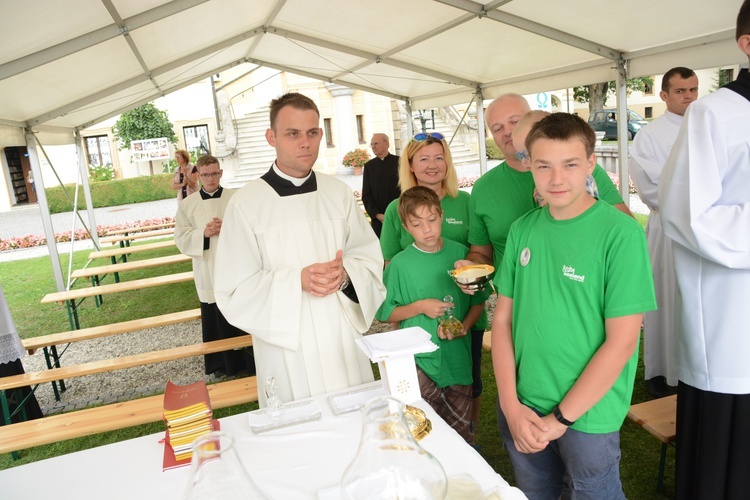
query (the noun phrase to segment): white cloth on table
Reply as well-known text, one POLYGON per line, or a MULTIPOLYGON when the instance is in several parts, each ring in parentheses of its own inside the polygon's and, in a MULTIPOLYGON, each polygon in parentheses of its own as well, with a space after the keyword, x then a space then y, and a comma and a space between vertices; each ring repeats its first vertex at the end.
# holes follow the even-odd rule
POLYGON ((13 320, 2 289, 0 284, 0 364, 10 363, 24 357, 26 353, 13 320))
POLYGON ((733 394, 750 394, 750 309, 748 301, 750 286, 750 136, 748 129, 750 103, 745 97, 723 88, 690 104, 676 142, 662 174, 659 196, 662 221, 666 235, 674 241, 673 249, 679 290, 677 309, 681 311, 677 326, 678 375, 680 380, 693 387, 706 391, 733 394))
MULTIPOLYGON (((285 402, 358 385, 373 380, 371 363, 353 341, 367 331, 385 295, 382 279, 383 260, 378 241, 347 185, 327 175, 314 174, 317 190, 281 197, 263 178, 252 181, 236 193, 227 207, 217 250, 214 279, 214 288, 217 305, 229 322, 253 335, 257 373, 260 381, 270 374, 276 378, 278 397, 285 402), (301 270, 309 264, 332 261, 338 250, 343 250, 343 264, 357 293, 358 304, 340 292, 317 298, 301 289, 301 270)), ((261 390, 259 396, 261 406, 265 406, 265 394, 261 390)))
POLYGON ((650 210, 646 231, 649 253, 652 267, 658 309, 644 313, 644 353, 645 375, 646 380, 659 376, 665 376, 668 384, 673 386, 677 385, 676 361, 675 312, 676 279, 672 251, 672 241, 664 235, 659 211, 658 190, 662 171, 679 132, 683 117, 665 110, 664 114, 639 131, 630 147, 631 165, 630 174, 640 199, 650 210))

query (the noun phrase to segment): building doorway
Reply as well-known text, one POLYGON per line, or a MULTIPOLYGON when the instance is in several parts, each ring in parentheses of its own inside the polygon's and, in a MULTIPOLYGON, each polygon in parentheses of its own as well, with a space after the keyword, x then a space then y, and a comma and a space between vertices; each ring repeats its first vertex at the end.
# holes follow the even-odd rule
POLYGON ((28 158, 27 147, 6 147, 5 150, 6 161, 8 166, 8 175, 10 183, 10 187, 11 205, 17 205, 32 204, 37 202, 35 183, 28 158))

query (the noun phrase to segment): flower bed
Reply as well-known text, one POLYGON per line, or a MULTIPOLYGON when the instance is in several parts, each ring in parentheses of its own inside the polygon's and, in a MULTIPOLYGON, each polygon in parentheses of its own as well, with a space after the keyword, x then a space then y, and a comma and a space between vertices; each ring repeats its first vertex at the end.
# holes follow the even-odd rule
MULTIPOLYGON (((45 235, 27 235, 22 237, 0 238, 0 251, 5 251, 37 247, 46 245, 47 241, 45 235)), ((109 232, 129 228, 136 228, 160 224, 173 223, 174 217, 165 217, 154 219, 142 220, 121 224, 104 226, 102 225, 97 226, 97 233, 99 237, 106 236, 109 232)), ((89 234, 81 228, 76 230, 72 238, 70 232, 61 232, 55 234, 55 239, 58 243, 63 242, 75 241, 89 239, 89 234)))

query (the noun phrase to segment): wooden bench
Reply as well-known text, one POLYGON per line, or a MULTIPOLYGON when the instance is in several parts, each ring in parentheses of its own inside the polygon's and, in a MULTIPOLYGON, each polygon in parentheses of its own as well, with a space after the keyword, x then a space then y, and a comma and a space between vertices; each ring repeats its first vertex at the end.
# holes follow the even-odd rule
POLYGON ((115 279, 115 283, 119 283, 119 273, 121 272, 145 269, 160 266, 186 262, 190 261, 192 257, 182 254, 173 255, 120 263, 93 267, 87 267, 73 271, 70 276, 75 279, 82 278, 90 278, 92 286, 99 286, 102 277, 112 273, 115 279))
POLYGON ((91 287, 81 288, 47 294, 42 298, 41 303, 45 304, 57 302, 60 303, 65 303, 67 309, 69 321, 72 330, 79 329, 80 325, 77 309, 86 297, 100 296, 98 303, 101 302, 101 296, 107 294, 141 289, 190 281, 194 279, 192 270, 187 272, 159 276, 91 287))
POLYGON ((142 232, 109 236, 105 237, 99 239, 100 243, 119 243, 120 248, 129 247, 131 242, 136 240, 159 237, 174 235, 174 228, 170 228, 168 229, 164 229, 142 232))
MULTIPOLYGON (((29 447, 136 425, 161 420, 162 397, 159 396, 76 411, 35 420, 11 424, 6 391, 36 384, 135 367, 252 346, 252 336, 243 336, 96 361, 39 372, 33 372, 0 378, 0 404, 6 425, 0 428, 0 452, 12 452, 29 447)), ((253 376, 235 384, 224 386, 232 397, 218 398, 215 408, 257 400, 257 383, 253 376)))
POLYGON ((146 226, 130 227, 122 229, 116 230, 109 230, 106 232, 106 236, 111 236, 121 234, 125 234, 125 235, 138 232, 155 230, 159 229, 172 228, 175 226, 175 222, 166 222, 168 223, 155 224, 146 226))
POLYGON ((112 264, 117 264, 119 258, 123 263, 127 261, 127 255, 140 252, 162 249, 176 246, 174 240, 170 238, 170 240, 133 246, 130 246, 123 248, 118 247, 107 250, 102 250, 94 251, 89 254, 89 260, 94 260, 100 258, 110 258, 112 264))
MULTIPOLYGON (((162 420, 163 402, 163 394, 149 397, 45 417, 41 419, 26 421, 0 427, 0 453, 16 452, 23 449, 57 442, 64 440, 120 429, 162 420)), ((208 390, 212 408, 216 409, 256 401, 258 397, 256 376, 252 376, 209 385, 208 390)))
MULTIPOLYGON (((87 328, 45 335, 22 340, 23 347, 31 354, 40 348, 44 350, 45 361, 48 369, 60 368, 60 359, 68 345, 58 354, 57 346, 74 342, 122 334, 149 328, 153 328, 196 320, 201 318, 201 311, 199 307, 195 309, 173 313, 87 328)), ((56 400, 60 401, 60 392, 65 391, 65 384, 63 379, 52 383, 53 392, 56 400)))
POLYGON ((677 396, 673 395, 637 404, 631 406, 627 416, 631 420, 648 431, 651 435, 655 437, 662 443, 657 480, 657 491, 661 493, 663 486, 664 471, 666 458, 667 446, 675 441, 676 435, 676 420, 677 396))

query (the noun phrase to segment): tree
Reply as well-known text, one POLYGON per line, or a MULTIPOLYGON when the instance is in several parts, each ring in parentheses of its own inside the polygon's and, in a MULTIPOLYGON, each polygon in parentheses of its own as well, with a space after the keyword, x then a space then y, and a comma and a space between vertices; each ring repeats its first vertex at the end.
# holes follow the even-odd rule
MULTIPOLYGON (((120 150, 129 149, 132 141, 166 137, 170 143, 176 144, 178 140, 166 111, 160 110, 151 102, 122 114, 111 130, 120 150)), ((153 175, 153 162, 149 161, 150 174, 153 175)))
MULTIPOLYGON (((614 95, 616 90, 616 84, 613 80, 609 82, 599 83, 573 88, 575 100, 580 103, 589 103, 589 109, 590 113, 603 108, 606 101, 609 95, 614 95)), ((633 91, 644 91, 649 87, 653 87, 653 79, 651 76, 628 79, 626 85, 628 95, 633 91)))

